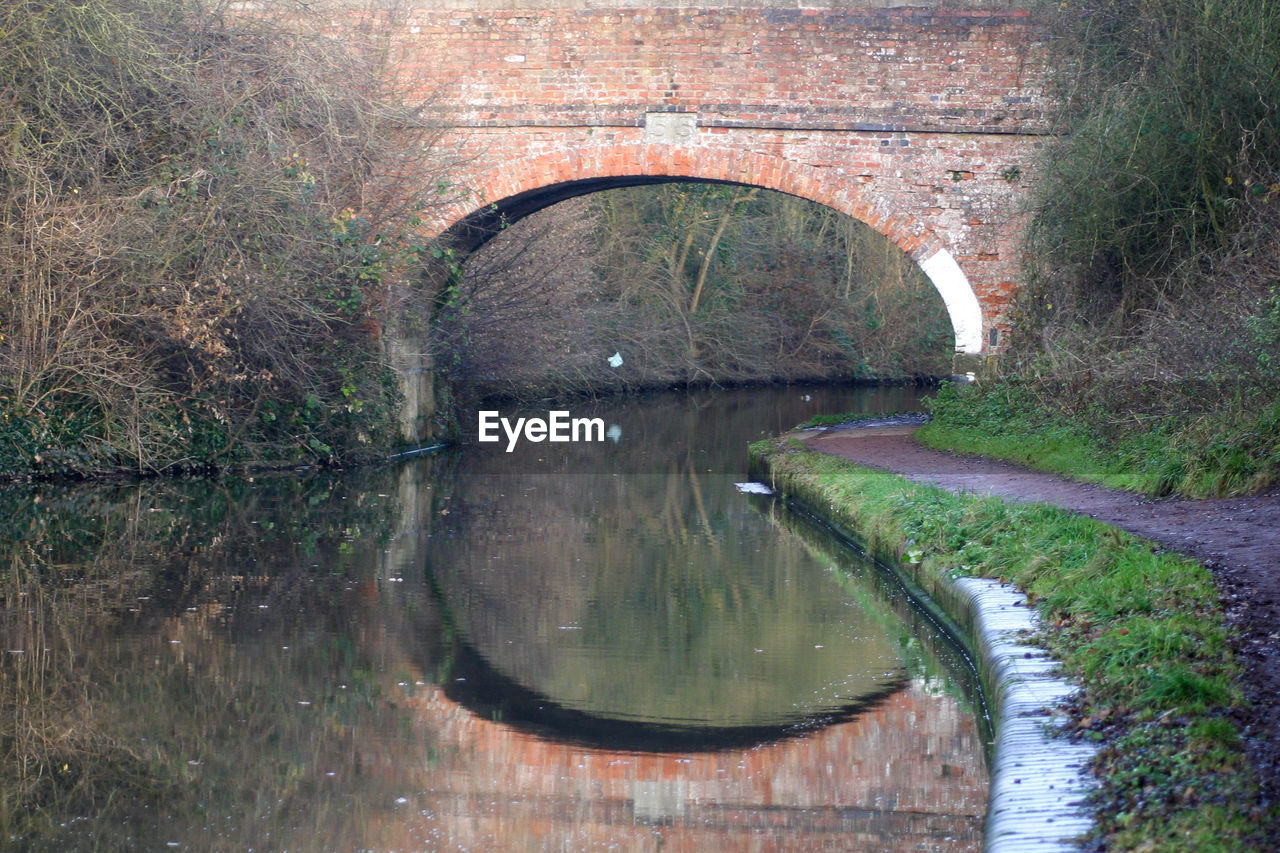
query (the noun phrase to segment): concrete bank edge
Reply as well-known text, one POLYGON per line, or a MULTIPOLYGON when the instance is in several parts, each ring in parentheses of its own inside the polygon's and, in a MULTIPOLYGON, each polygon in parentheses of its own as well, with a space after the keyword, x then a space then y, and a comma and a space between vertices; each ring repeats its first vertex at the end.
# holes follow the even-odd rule
MULTIPOLYGON (((1056 664, 1045 651, 1022 641, 1037 628, 1038 616, 1022 594, 1010 585, 984 578, 954 577, 882 553, 874 555, 896 573, 921 603, 953 631, 975 660, 992 715, 995 734, 989 802, 984 831, 985 853, 1054 853, 1080 850, 1082 837, 1090 832, 1095 818, 1085 799, 1096 784, 1088 769, 1098 746, 1052 735, 1057 718, 1051 712, 1079 690, 1078 685, 1054 674, 1056 664)), ((767 458, 756 457, 751 460, 782 495, 856 543, 867 539, 825 510, 830 502, 771 473, 767 458)))

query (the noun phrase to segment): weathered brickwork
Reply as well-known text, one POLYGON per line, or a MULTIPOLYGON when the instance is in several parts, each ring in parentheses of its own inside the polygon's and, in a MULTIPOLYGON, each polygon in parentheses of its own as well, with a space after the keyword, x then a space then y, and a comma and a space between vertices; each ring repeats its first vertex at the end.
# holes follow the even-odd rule
MULTIPOLYGON (((461 223, 483 224, 496 208, 512 219, 571 195, 663 177, 728 181, 778 190, 831 206, 871 225, 919 261, 947 300, 961 352, 989 351, 993 330, 1002 328, 1018 274, 1024 203, 1036 150, 1048 129, 1041 30, 1029 12, 989 0, 958 9, 938 1, 900 8, 859 0, 817 8, 757 8, 752 2, 641 9, 620 0, 591 3, 589 8, 536 8, 542 0, 459 0, 457 7, 374 12, 377 32, 390 33, 401 86, 431 104, 426 115, 446 130, 438 144, 462 163, 454 176, 471 194, 434 223, 443 232, 461 223)), ((335 12, 334 27, 348 26, 335 12)))
POLYGON ((626 185, 631 177, 647 176, 728 181, 764 187, 816 201, 862 220, 921 262, 944 248, 955 257, 982 306, 986 330, 1000 325, 1018 275, 1018 245, 1023 223, 1018 211, 1029 170, 1026 165, 1038 138, 982 135, 948 136, 941 145, 936 135, 854 133, 797 140, 794 134, 740 130, 699 129, 697 145, 679 146, 643 143, 640 132, 572 133, 562 129, 547 133, 467 132, 464 143, 479 150, 504 152, 490 170, 475 173, 476 204, 458 207, 442 216, 442 227, 494 202, 517 217, 580 190, 573 182, 594 179, 587 189, 626 185), (1019 179, 1012 183, 1001 176, 1019 168, 1019 179))
POLYGON ((974 130, 1000 132, 1042 129, 1043 109, 1040 76, 1031 58, 1036 47, 1028 13, 915 9, 819 9, 663 8, 413 12, 398 24, 405 37, 401 62, 405 87, 438 98, 436 110, 449 121, 469 124, 641 125, 645 111, 664 109, 697 112, 702 126, 771 127, 793 130, 974 130))

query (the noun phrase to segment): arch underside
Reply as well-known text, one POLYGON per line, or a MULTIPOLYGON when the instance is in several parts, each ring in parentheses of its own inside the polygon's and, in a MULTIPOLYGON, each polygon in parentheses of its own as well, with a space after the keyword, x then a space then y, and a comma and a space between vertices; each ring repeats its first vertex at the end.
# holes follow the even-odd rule
POLYGON ((437 232, 450 246, 465 253, 474 250, 511 223, 557 202, 602 190, 674 182, 726 183, 762 187, 813 201, 858 219, 900 247, 914 260, 941 295, 954 331, 956 353, 980 355, 984 345, 984 312, 972 286, 945 238, 908 211, 892 210, 888 200, 871 197, 858 183, 847 180, 830 168, 817 168, 779 158, 744 152, 715 152, 711 149, 653 145, 630 145, 605 151, 552 153, 507 163, 489 173, 481 173, 470 183, 475 195, 470 203, 458 204, 437 220, 437 232))

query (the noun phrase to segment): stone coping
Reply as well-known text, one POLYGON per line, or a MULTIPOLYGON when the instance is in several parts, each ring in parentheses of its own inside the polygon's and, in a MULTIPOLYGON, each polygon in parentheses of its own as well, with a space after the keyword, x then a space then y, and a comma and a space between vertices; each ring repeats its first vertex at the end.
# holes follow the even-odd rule
POLYGON ((1076 693, 1079 686, 1055 674, 1058 665, 1043 650, 1026 644, 1021 638, 1035 630, 1038 617, 1019 591, 991 579, 957 578, 951 581, 958 599, 970 612, 968 632, 995 720, 996 739, 991 768, 991 789, 984 834, 987 853, 1019 853, 1023 851, 1070 851, 1082 848, 1079 839, 1090 831, 1094 819, 1084 800, 1095 784, 1088 768, 1098 746, 1054 736, 1052 710, 1076 693))

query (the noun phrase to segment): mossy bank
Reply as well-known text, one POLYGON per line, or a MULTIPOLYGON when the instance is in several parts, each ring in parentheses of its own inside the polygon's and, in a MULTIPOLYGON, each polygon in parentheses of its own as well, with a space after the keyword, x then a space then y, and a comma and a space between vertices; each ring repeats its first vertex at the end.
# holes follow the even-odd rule
POLYGON ((980 576, 1015 584, 1038 609, 1043 628, 1034 641, 1049 651, 1082 689, 1070 706, 1059 709, 1067 736, 1098 742, 1095 833, 1081 845, 1114 850, 1241 851, 1266 849, 1265 827, 1276 815, 1265 813, 1231 712, 1245 701, 1213 579, 1201 564, 1166 552, 1158 554, 1150 544, 1100 522, 1041 504, 1007 504, 998 499, 960 496, 805 449, 797 440, 784 438, 751 446, 752 461, 780 493, 857 537, 874 556, 889 563, 917 562, 918 577, 980 576))

